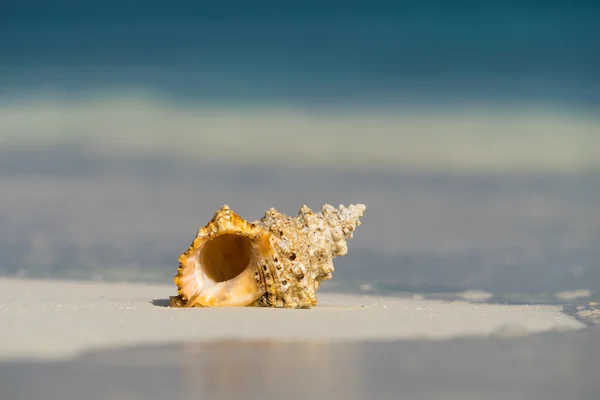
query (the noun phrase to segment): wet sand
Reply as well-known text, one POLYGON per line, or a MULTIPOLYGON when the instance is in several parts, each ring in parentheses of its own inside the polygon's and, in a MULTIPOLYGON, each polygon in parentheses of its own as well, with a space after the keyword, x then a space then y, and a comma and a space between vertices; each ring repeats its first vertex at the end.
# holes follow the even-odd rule
POLYGON ((597 400, 600 387, 598 376, 598 360, 600 356, 600 329, 565 333, 549 333, 507 340, 494 338, 460 338, 440 341, 414 340, 387 342, 306 342, 284 343, 276 341, 244 342, 186 342, 160 346, 147 346, 88 353, 73 360, 40 362, 0 362, 0 398, 14 400, 44 399, 53 400, 87 399, 91 400, 236 399, 332 399, 355 400, 361 399, 470 400, 565 400, 597 400))
POLYGON ((536 332, 577 330, 586 327, 581 322, 561 312, 560 305, 505 305, 458 301, 427 300, 420 297, 401 298, 325 293, 320 294, 318 307, 310 310, 296 310, 253 308, 193 309, 172 309, 167 307, 169 295, 176 293, 174 285, 141 285, 93 282, 41 281, 14 279, 0 279, 0 360, 19 359, 62 359, 76 357, 80 352, 141 345, 160 344, 184 341, 206 342, 217 340, 331 341, 336 342, 411 339, 447 339, 478 336, 524 336, 536 332))

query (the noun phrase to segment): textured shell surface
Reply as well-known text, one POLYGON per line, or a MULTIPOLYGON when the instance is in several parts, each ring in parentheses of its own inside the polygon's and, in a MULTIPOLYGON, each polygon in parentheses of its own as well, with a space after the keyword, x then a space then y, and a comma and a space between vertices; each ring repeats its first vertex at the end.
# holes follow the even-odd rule
POLYGON ((215 213, 210 222, 198 231, 190 247, 179 258, 179 267, 174 282, 178 289, 178 296, 171 296, 171 307, 200 307, 255 306, 285 308, 311 308, 317 304, 316 293, 322 281, 331 279, 334 270, 333 259, 347 253, 347 240, 351 238, 366 208, 363 204, 335 207, 325 204, 317 214, 304 205, 295 217, 287 216, 270 207, 260 221, 248 222, 225 205, 215 213))

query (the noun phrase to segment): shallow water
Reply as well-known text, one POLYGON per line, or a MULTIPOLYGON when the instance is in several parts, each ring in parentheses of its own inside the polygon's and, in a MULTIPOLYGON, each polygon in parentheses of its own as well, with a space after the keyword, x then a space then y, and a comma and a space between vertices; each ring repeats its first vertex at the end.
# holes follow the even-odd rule
POLYGON ((499 296, 500 301, 561 301, 554 295, 561 291, 587 290, 591 301, 600 294, 600 211, 597 206, 600 195, 600 177, 596 175, 538 175, 364 172, 251 166, 242 168, 196 163, 179 164, 156 160, 117 159, 110 161, 79 157, 75 153, 18 151, 13 150, 10 157, 1 157, 0 182, 3 194, 0 198, 0 245, 3 256, 0 269, 5 275, 163 282, 171 283, 178 255, 187 248, 197 229, 208 221, 215 210, 226 203, 247 219, 261 218, 268 207, 273 206, 285 213, 294 214, 303 203, 317 210, 324 203, 365 203, 367 207, 363 222, 349 243, 349 254, 337 259, 334 279, 324 285, 324 290, 355 291, 366 288, 381 292, 453 293, 469 289, 485 290, 499 296))

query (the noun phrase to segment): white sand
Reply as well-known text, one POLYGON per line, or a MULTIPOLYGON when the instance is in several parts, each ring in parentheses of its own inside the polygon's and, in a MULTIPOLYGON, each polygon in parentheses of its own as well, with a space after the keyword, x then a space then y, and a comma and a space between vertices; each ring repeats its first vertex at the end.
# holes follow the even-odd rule
POLYGON ((571 330, 583 328, 583 324, 560 312, 560 307, 545 305, 528 306, 510 305, 474 304, 464 301, 446 302, 420 299, 403 299, 369 296, 330 294, 323 293, 319 295, 320 304, 312 310, 296 310, 253 308, 191 309, 169 309, 163 302, 176 292, 173 285, 137 285, 88 282, 34 281, 14 279, 0 279, 0 360, 11 358, 65 358, 75 356, 78 352, 112 347, 189 340, 242 339, 268 339, 361 340, 425 338, 442 339, 479 335, 502 334, 522 334, 554 330, 571 330), (152 300, 162 300, 162 305, 153 305, 152 300))

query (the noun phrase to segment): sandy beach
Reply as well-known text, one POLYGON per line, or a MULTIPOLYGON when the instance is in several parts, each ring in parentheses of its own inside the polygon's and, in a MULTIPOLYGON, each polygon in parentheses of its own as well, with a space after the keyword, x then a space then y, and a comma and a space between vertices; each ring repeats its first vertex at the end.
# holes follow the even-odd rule
POLYGON ((584 328, 584 324, 561 312, 561 307, 549 305, 503 305, 457 301, 428 300, 417 297, 411 299, 357 295, 322 293, 319 297, 320 303, 316 308, 307 310, 265 309, 261 308, 173 309, 167 307, 168 296, 174 294, 175 287, 170 285, 139 285, 119 283, 27 280, 4 278, 0 283, 0 360, 17 359, 63 359, 75 357, 82 352, 138 345, 161 344, 184 341, 243 340, 269 340, 354 341, 412 339, 442 339, 494 335, 521 336, 536 332, 574 330, 584 328))

